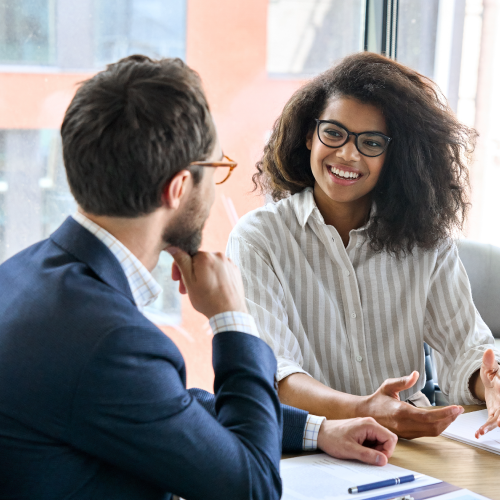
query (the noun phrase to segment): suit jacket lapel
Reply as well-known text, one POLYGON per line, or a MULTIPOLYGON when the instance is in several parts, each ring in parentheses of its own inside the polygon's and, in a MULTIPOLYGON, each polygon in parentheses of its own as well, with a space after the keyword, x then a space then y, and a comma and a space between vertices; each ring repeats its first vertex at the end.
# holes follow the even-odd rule
POLYGON ((120 264, 111 251, 96 237, 72 218, 68 217, 65 221, 50 237, 58 246, 89 266, 101 280, 128 298, 135 304, 135 302, 127 279, 120 264))

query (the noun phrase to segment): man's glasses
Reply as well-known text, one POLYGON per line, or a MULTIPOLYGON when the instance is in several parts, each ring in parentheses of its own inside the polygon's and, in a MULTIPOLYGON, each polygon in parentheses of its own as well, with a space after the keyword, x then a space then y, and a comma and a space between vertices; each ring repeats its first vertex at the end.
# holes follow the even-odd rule
POLYGON ((333 121, 316 119, 317 125, 317 132, 319 140, 326 146, 332 148, 338 148, 347 143, 351 135, 355 137, 355 145, 358 151, 363 155, 369 157, 377 157, 384 153, 388 146, 392 138, 378 132, 371 132, 355 133, 349 131, 339 124, 333 121))
POLYGON ((204 167, 212 167, 217 169, 214 175, 216 184, 221 184, 225 182, 231 175, 232 171, 236 168, 238 164, 227 156, 223 154, 223 159, 228 161, 209 162, 205 161, 199 161, 191 162, 190 165, 196 165, 204 167))

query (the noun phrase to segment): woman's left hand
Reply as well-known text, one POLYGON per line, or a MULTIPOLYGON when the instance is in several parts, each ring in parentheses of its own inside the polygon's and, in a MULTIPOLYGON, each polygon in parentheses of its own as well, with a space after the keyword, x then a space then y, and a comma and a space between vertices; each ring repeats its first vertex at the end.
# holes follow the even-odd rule
POLYGON ((488 421, 476 431, 475 436, 477 438, 500 426, 500 371, 498 362, 495 358, 495 353, 491 348, 484 352, 480 373, 480 379, 484 386, 484 394, 488 412, 488 421))

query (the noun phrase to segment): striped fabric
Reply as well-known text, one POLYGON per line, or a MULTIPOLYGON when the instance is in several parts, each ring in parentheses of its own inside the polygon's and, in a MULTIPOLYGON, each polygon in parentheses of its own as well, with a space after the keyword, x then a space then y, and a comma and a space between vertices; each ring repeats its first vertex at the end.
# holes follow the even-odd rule
POLYGON ((339 391, 359 395, 372 394, 385 379, 407 375, 416 369, 422 375, 415 386, 399 395, 404 400, 424 387, 425 379, 423 341, 427 342, 434 350, 439 384, 452 403, 463 404, 480 403, 470 392, 468 385, 469 377, 480 367, 483 353, 488 347, 494 347, 494 339, 473 304, 468 279, 454 243, 448 243, 433 251, 414 250, 412 255, 399 260, 385 252, 376 254, 369 248, 365 228, 351 231, 349 244, 346 249, 335 227, 326 225, 315 203, 312 189, 308 188, 296 195, 253 211, 241 219, 230 235, 226 254, 241 268, 249 310, 254 317, 261 336, 273 349, 278 359, 278 380, 293 373, 302 372, 339 391))

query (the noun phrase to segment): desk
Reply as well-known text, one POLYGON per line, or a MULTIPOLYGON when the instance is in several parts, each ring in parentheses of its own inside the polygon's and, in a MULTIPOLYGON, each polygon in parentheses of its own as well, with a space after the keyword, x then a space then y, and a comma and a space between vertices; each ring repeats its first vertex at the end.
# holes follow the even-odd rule
MULTIPOLYGON (((426 474, 460 487, 465 488, 494 500, 500 500, 500 456, 486 451, 439 436, 435 438, 428 437, 415 439, 411 441, 400 439, 394 453, 389 462, 394 465, 413 470, 417 472, 426 474)), ((486 406, 464 406, 465 412, 483 410, 486 406)))
MULTIPOLYGON (((428 437, 409 440, 400 439, 389 462, 394 465, 429 475, 436 478, 485 496, 494 500, 500 500, 500 456, 440 436, 435 438, 428 437)), ((464 406, 465 412, 483 410, 486 406, 464 406)), ((293 455, 287 455, 282 458, 291 458, 293 455)))

